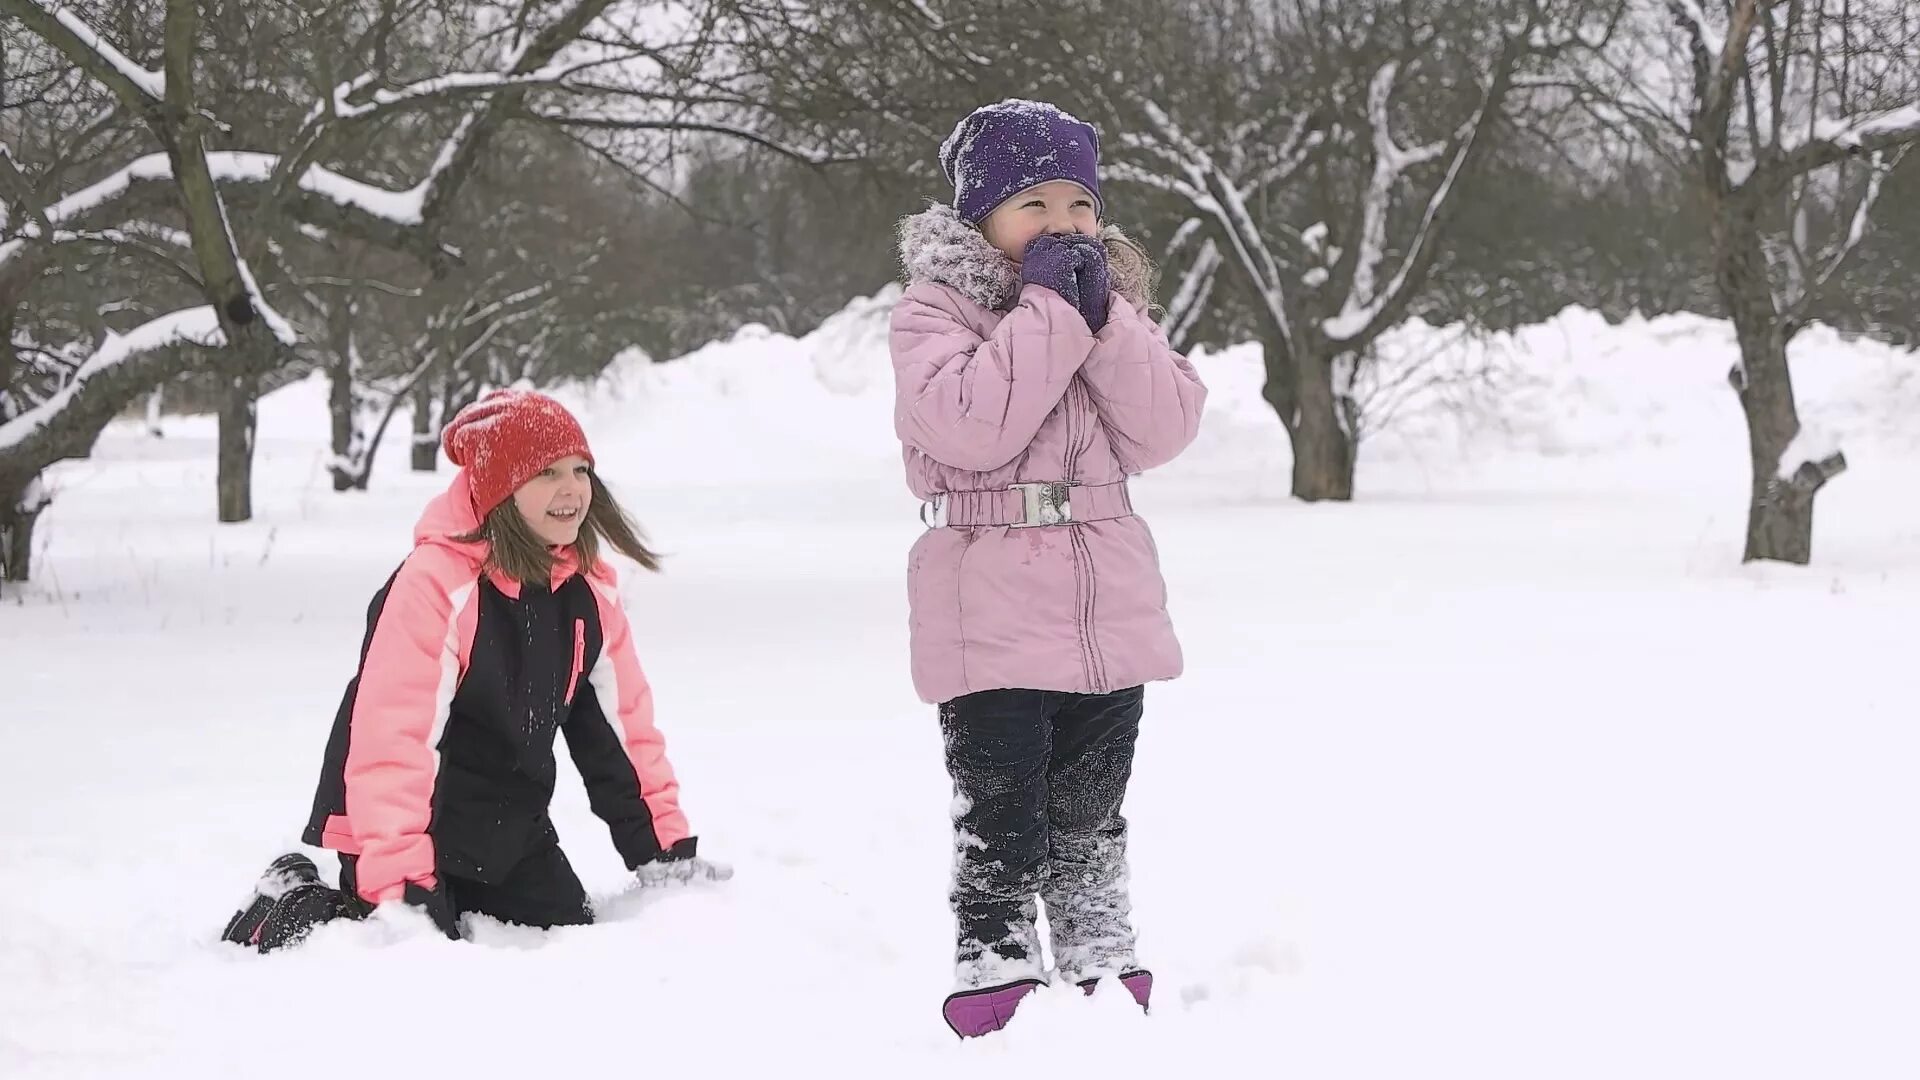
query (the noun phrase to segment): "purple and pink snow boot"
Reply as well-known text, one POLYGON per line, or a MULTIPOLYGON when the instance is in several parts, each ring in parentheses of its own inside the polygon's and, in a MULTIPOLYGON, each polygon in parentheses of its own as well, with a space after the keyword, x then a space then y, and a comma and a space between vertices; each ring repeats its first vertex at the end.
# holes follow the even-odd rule
POLYGON ((943 1006, 943 1015, 951 1029, 962 1039, 981 1036, 1000 1030, 1012 1017, 1019 1003, 1031 992, 1044 984, 1041 980, 1030 978, 1000 985, 958 992, 949 996, 943 1006))
MULTIPOLYGON (((1021 1001, 1044 982, 1037 979, 1024 979, 1015 982, 954 993, 947 998, 943 1006, 943 1014, 949 1026, 962 1039, 982 1036, 1002 1029, 1011 1019, 1021 1001)), ((1148 1011, 1153 979, 1152 973, 1143 969, 1120 974, 1119 981, 1143 1011, 1148 1011)), ((1084 995, 1092 996, 1100 980, 1096 978, 1078 983, 1084 995)))
MULTIPOLYGON (((1149 970, 1137 970, 1124 973, 1119 976, 1120 983, 1130 994, 1143 1011, 1150 1011, 1149 1001, 1154 978, 1149 970)), ((1084 981, 1078 984, 1086 996, 1092 996, 1100 980, 1096 978, 1084 981)))

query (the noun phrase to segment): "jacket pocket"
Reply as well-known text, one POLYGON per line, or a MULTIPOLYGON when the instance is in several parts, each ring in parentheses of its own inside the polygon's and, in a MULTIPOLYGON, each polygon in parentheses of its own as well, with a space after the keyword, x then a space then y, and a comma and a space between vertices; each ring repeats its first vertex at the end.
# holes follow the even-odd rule
POLYGON ((563 703, 570 705, 575 695, 578 681, 584 666, 585 640, 585 619, 574 619, 574 640, 571 669, 563 703))

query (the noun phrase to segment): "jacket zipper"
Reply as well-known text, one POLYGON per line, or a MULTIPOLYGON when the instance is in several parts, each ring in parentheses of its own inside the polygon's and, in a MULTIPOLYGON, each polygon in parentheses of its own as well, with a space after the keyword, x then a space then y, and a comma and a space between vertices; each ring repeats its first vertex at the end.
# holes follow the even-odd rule
MULTIPOLYGON (((1079 528, 1070 524, 1065 530, 1074 561, 1076 584, 1076 628, 1082 649, 1083 669, 1091 692, 1097 694, 1108 693, 1104 663, 1094 633, 1096 582, 1091 553, 1079 528)), ((1083 441, 1090 440, 1092 429, 1086 423, 1091 404, 1085 387, 1077 376, 1069 387, 1067 398, 1067 454, 1064 464, 1065 480, 1074 481, 1083 441)))
POLYGON ((571 671, 563 703, 570 705, 575 695, 578 680, 584 665, 585 626, 584 619, 574 619, 574 645, 571 671))

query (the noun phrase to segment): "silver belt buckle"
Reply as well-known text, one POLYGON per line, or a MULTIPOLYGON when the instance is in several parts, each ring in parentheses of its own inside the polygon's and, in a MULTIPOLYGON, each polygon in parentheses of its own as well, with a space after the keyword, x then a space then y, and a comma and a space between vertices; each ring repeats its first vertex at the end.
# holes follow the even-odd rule
POLYGON ((1023 520, 1013 524, 1011 528, 1025 528, 1072 523, 1073 519, 1070 497, 1071 488, 1077 485, 1073 482, 1030 482, 1010 485, 1008 489, 1022 494, 1023 520))
POLYGON ((923 526, 930 529, 945 527, 947 520, 947 495, 938 494, 922 502, 919 514, 923 526))

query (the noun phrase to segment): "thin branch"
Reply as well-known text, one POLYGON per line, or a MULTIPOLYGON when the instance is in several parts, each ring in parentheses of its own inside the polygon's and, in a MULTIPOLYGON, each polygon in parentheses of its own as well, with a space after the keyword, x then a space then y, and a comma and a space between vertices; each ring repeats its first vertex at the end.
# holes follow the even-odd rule
MULTIPOLYGON (((345 289, 366 288, 400 298, 417 299, 425 293, 421 288, 407 288, 370 278, 346 278, 333 275, 312 275, 308 276, 295 276, 289 279, 291 284, 301 287, 317 285, 345 289)), ((309 294, 310 299, 318 307, 317 298, 309 294)))
POLYGON ((1122 183, 1135 183, 1177 195, 1209 213, 1217 212, 1217 204, 1211 197, 1182 180, 1127 162, 1115 162, 1104 166, 1104 172, 1110 180, 1122 183))
POLYGON ((821 166, 864 161, 865 157, 843 157, 801 149, 781 142, 769 136, 737 126, 717 123, 676 120, 649 120, 555 114, 522 107, 509 114, 516 118, 564 127, 624 131, 665 131, 716 134, 754 144, 806 165, 821 166))

